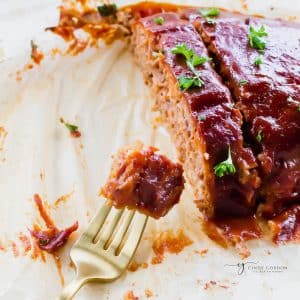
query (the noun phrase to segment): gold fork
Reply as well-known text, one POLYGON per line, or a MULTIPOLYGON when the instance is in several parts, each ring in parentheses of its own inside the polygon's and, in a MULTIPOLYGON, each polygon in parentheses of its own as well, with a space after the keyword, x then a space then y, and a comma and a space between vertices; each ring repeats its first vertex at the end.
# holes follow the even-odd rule
POLYGON ((135 211, 126 209, 118 210, 104 204, 97 213, 86 230, 81 236, 71 249, 70 256, 76 268, 76 275, 74 280, 63 289, 62 293, 58 299, 63 300, 71 299, 80 288, 85 284, 92 281, 107 282, 117 279, 127 268, 138 246, 147 222, 148 217, 140 214, 135 211))

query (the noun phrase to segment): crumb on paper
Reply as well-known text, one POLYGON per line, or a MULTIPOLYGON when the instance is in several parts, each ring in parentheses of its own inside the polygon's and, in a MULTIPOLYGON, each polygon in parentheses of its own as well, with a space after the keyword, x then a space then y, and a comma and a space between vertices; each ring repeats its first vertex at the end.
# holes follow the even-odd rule
POLYGON ((31 59, 32 59, 34 63, 39 64, 40 64, 44 57, 44 55, 40 49, 39 48, 37 44, 32 40, 31 41, 31 59))
POLYGON ((20 253, 18 248, 16 242, 12 241, 10 241, 10 245, 12 252, 14 256, 15 257, 19 257, 20 253))
POLYGON ((26 235, 22 232, 21 231, 18 235, 18 238, 21 243, 23 250, 23 256, 26 256, 28 252, 30 252, 32 248, 30 237, 31 236, 26 235))
POLYGON ((208 252, 208 249, 203 249, 201 250, 195 250, 193 251, 197 254, 199 254, 203 257, 205 257, 208 252))
POLYGON ((2 243, 4 242, 0 240, 0 251, 5 251, 6 249, 6 247, 4 243, 2 243))
POLYGON ((123 298, 123 300, 139 300, 139 297, 135 296, 132 290, 131 290, 127 292, 126 292, 123 298))
POLYGON ((247 0, 240 0, 243 10, 248 11, 248 7, 247 0))
POLYGON ((158 233, 158 235, 154 237, 154 240, 152 246, 152 251, 153 249, 155 255, 152 259, 152 264, 157 264, 161 263, 164 259, 164 253, 167 252, 171 253, 176 254, 180 253, 184 248, 192 244, 193 242, 190 238, 186 236, 182 229, 179 229, 175 234, 172 230, 168 230, 163 232, 158 233))
POLYGON ((0 126, 0 151, 2 151, 4 147, 5 140, 8 134, 7 130, 4 127, 0 126))
POLYGON ((148 288, 146 288, 145 291, 145 295, 148 299, 149 298, 153 297, 154 294, 152 290, 148 288))
POLYGON ((132 261, 128 267, 128 269, 130 272, 134 272, 141 268, 144 269, 148 268, 148 263, 139 263, 135 261, 132 261))
POLYGON ((71 191, 70 193, 63 195, 56 199, 56 201, 54 203, 54 207, 58 208, 57 207, 62 203, 65 203, 73 196, 74 192, 75 191, 71 191))
POLYGON ((58 55, 62 55, 63 54, 61 50, 60 49, 55 47, 56 48, 52 48, 50 51, 50 56, 53 58, 58 55))
POLYGON ((212 280, 209 281, 204 284, 204 290, 206 290, 210 289, 215 286, 216 286, 217 282, 212 280))

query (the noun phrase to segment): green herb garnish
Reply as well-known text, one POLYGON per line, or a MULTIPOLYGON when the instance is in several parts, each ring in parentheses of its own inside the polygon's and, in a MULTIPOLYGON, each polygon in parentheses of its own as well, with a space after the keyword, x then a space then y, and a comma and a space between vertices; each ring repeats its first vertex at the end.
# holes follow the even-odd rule
POLYGON ((198 114, 198 120, 201 121, 205 121, 206 120, 206 116, 204 115, 198 114))
POLYGON ((249 36, 248 34, 249 42, 251 47, 256 49, 262 52, 265 49, 266 45, 266 41, 262 38, 269 35, 268 34, 265 30, 265 28, 262 24, 261 27, 259 29, 255 29, 254 27, 250 25, 249 30, 249 36))
POLYGON ((254 65, 258 67, 262 64, 263 60, 262 62, 262 56, 260 55, 256 57, 254 61, 254 65))
POLYGON ((234 164, 233 164, 231 155, 230 146, 228 148, 228 158, 224 161, 216 165, 214 168, 215 175, 219 177, 223 177, 224 175, 233 174, 237 171, 236 170, 234 164))
POLYGON ((242 86, 248 84, 248 80, 242 79, 240 80, 239 81, 239 85, 242 86))
POLYGON ((256 137, 256 140, 260 143, 262 140, 261 130, 259 130, 256 137))
POLYGON ((212 8, 208 9, 200 9, 199 12, 200 12, 202 16, 207 17, 214 17, 218 16, 220 12, 218 8, 212 8))
POLYGON ((154 22, 158 25, 162 25, 164 22, 165 21, 163 17, 159 16, 161 17, 158 17, 154 18, 154 22))
POLYGON ((178 81, 179 81, 179 85, 180 89, 184 89, 185 90, 192 87, 201 87, 205 84, 204 83, 200 76, 200 72, 195 69, 195 67, 203 64, 210 61, 212 59, 211 58, 204 56, 199 56, 195 53, 193 49, 186 47, 188 46, 184 43, 180 43, 182 44, 179 44, 175 47, 171 49, 171 53, 184 56, 186 60, 186 63, 189 69, 192 71, 195 76, 193 77, 180 77, 178 81))
POLYGON ((297 109, 298 112, 300 112, 300 104, 297 109))
POLYGON ((199 11, 204 18, 205 16, 205 19, 208 24, 212 24, 212 25, 216 23, 215 18, 216 17, 218 16, 220 12, 219 13, 219 9, 215 8, 210 8, 212 9, 203 9, 199 10, 199 11))
POLYGON ((179 86, 180 89, 183 90, 188 90, 189 88, 196 87, 201 87, 205 84, 204 83, 200 78, 195 76, 196 77, 190 77, 182 76, 178 78, 179 86))
POLYGON ((117 7, 116 4, 104 4, 102 5, 97 7, 98 11, 102 17, 106 17, 111 15, 115 15, 117 11, 117 7))
POLYGON ((68 123, 64 123, 64 124, 66 127, 71 133, 74 132, 78 131, 78 126, 73 124, 68 123))

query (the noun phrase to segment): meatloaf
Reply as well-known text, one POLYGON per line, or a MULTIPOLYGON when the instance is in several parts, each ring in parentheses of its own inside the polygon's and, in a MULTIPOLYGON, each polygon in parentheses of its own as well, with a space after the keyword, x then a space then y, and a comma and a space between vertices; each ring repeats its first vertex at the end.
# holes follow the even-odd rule
POLYGON ((208 216, 246 216, 254 213, 255 201, 255 190, 259 187, 260 180, 255 169, 257 165, 251 149, 245 145, 241 129, 242 123, 242 115, 235 107, 229 91, 211 65, 206 48, 195 28, 186 20, 181 19, 177 13, 169 12, 152 15, 137 19, 131 26, 132 34, 131 43, 136 62, 140 65, 146 81, 151 86, 155 102, 155 109, 161 112, 164 123, 170 132, 179 154, 179 158, 183 162, 186 175, 193 188, 201 208, 208 216))
POLYGON ((179 159, 183 162, 186 178, 193 190, 199 206, 204 213, 217 224, 222 224, 228 229, 230 224, 238 225, 239 231, 244 232, 244 225, 240 227, 240 220, 253 220, 256 233, 256 220, 251 217, 256 213, 269 221, 276 241, 284 241, 299 238, 300 224, 300 25, 296 23, 242 15, 215 9, 205 9, 147 2, 143 2, 118 9, 114 6, 109 16, 103 13, 103 8, 83 10, 80 12, 62 7, 59 25, 50 29, 70 42, 71 50, 74 44, 80 44, 73 31, 80 29, 90 34, 89 45, 95 45, 95 38, 101 38, 108 43, 120 38, 128 40, 135 59, 144 74, 145 81, 151 86, 154 102, 154 109, 160 111, 164 124, 168 129, 178 150, 179 159))
POLYGON ((224 12, 217 17, 213 26, 197 13, 190 13, 189 18, 201 34, 210 52, 214 57, 221 75, 230 88, 237 106, 243 114, 245 120, 244 133, 258 159, 259 167, 259 173, 262 179, 262 184, 257 194, 257 201, 263 204, 259 208, 260 214, 267 218, 272 218, 280 213, 288 207, 300 203, 300 65, 300 24, 277 20, 271 20, 255 17, 250 17, 224 12))

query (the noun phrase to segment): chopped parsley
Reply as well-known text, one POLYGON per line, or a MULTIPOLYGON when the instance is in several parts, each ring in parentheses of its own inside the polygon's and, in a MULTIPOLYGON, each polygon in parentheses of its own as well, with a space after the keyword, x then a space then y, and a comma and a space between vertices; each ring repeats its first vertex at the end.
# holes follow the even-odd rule
POLYGON ((262 62, 262 57, 263 56, 259 55, 255 58, 254 63, 254 65, 258 67, 262 64, 263 60, 262 62))
POLYGON ((102 5, 97 7, 98 11, 102 17, 106 17, 111 15, 115 15, 117 11, 117 7, 116 4, 104 4, 102 5))
POLYGON ((179 88, 182 90, 188 90, 189 88, 196 87, 201 87, 205 84, 204 83, 201 78, 194 76, 196 77, 192 77, 181 76, 178 80, 179 84, 179 88))
POLYGON ((231 153, 230 149, 230 145, 228 148, 228 156, 226 160, 217 164, 214 168, 215 175, 219 177, 223 177, 224 175, 233 174, 236 172, 236 169, 232 161, 231 153))
POLYGON ((218 8, 211 8, 209 9, 200 9, 199 12, 200 12, 202 16, 207 17, 215 17, 219 15, 219 13, 220 13, 218 8))
POLYGON ((73 124, 68 123, 64 123, 66 127, 71 133, 77 131, 78 131, 78 126, 73 124))
POLYGON ((257 134, 256 139, 260 144, 262 140, 262 137, 261 130, 259 130, 257 134))
POLYGON ((216 23, 215 18, 220 14, 219 9, 215 8, 210 8, 212 9, 202 9, 198 11, 201 13, 201 14, 205 19, 208 24, 212 24, 212 25, 216 23))
POLYGON ((198 120, 201 121, 205 121, 206 120, 206 116, 204 115, 198 114, 198 120))
POLYGON ((158 17, 154 18, 154 22, 158 25, 162 25, 164 22, 165 21, 163 17, 159 16, 161 17, 158 17))
POLYGON ((248 84, 248 80, 242 79, 240 80, 239 81, 239 86, 242 86, 248 84))
POLYGON ((65 122, 63 118, 60 118, 60 122, 65 125, 65 126, 69 131, 72 137, 73 137, 77 138, 81 136, 81 132, 79 130, 78 126, 70 123, 65 122))
POLYGON ((171 49, 171 53, 184 56, 186 60, 186 63, 189 69, 192 71, 195 76, 193 77, 188 77, 184 76, 178 78, 180 90, 181 89, 186 90, 192 87, 200 87, 204 86, 204 83, 200 76, 200 72, 194 68, 205 63, 211 61, 211 58, 204 56, 200 56, 195 53, 193 49, 186 47, 188 46, 184 43, 180 43, 182 44, 175 45, 177 46, 171 49))
POLYGON ((249 36, 248 34, 249 42, 251 47, 256 49, 262 52, 264 51, 266 46, 266 41, 262 38, 269 35, 268 34, 265 30, 265 28, 262 24, 261 27, 259 29, 255 29, 254 27, 250 25, 249 30, 249 36))
POLYGON ((297 109, 298 112, 300 112, 300 104, 297 109))

